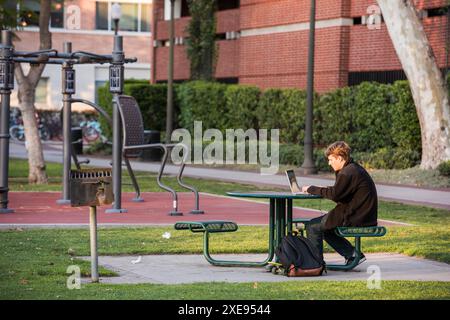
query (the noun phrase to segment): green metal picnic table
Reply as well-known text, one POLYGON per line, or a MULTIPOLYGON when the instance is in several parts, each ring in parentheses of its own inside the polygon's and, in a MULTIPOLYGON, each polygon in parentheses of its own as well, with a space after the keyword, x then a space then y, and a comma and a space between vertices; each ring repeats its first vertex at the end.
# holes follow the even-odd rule
POLYGON ((292 233, 293 207, 293 199, 321 199, 321 196, 308 194, 293 194, 289 192, 261 191, 255 191, 253 192, 227 192, 226 194, 233 197, 246 198, 269 199, 270 204, 269 207, 269 241, 268 256, 264 261, 252 263, 254 265, 264 266, 274 258, 275 250, 281 242, 282 238, 288 233, 292 233))

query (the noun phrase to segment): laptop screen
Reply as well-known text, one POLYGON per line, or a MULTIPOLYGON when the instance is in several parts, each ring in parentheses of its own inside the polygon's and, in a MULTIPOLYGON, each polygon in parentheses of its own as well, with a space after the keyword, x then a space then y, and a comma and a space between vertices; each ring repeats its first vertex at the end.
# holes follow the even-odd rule
POLYGON ((291 191, 293 193, 300 193, 301 191, 296 178, 294 171, 292 169, 290 170, 286 170, 286 173, 291 191))

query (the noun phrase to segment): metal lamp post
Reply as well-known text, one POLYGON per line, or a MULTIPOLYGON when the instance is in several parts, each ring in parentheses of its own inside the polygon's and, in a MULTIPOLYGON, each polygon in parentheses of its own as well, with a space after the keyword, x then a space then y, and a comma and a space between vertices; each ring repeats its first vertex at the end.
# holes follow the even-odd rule
POLYGON ((121 15, 121 9, 119 4, 116 3, 112 5, 112 13, 111 18, 114 20, 115 26, 114 45, 112 55, 112 62, 109 69, 110 91, 113 96, 113 157, 112 162, 114 203, 112 208, 105 211, 107 213, 123 213, 128 211, 121 208, 121 195, 122 173, 122 150, 121 119, 117 103, 119 95, 123 94, 124 70, 125 57, 123 50, 123 38, 118 33, 119 22, 121 15))
POLYGON ((315 0, 311 0, 310 23, 309 41, 308 64, 307 87, 307 99, 306 114, 305 129, 304 152, 304 161, 300 169, 301 173, 306 174, 313 174, 317 173, 317 169, 315 166, 313 158, 313 141, 312 137, 313 111, 314 87, 314 56, 315 34, 315 0))
POLYGON ((175 0, 170 0, 170 5, 171 9, 170 16, 170 24, 169 45, 170 43, 169 52, 168 79, 167 92, 167 97, 166 120, 166 140, 165 138, 166 143, 171 143, 171 134, 173 130, 173 78, 174 74, 173 70, 174 60, 174 8, 175 0))
POLYGON ((121 17, 121 8, 120 4, 116 3, 113 3, 111 9, 111 17, 114 22, 114 34, 118 36, 119 21, 121 17))
MULTIPOLYGON (((72 63, 69 61, 65 61, 62 66, 62 76, 63 112, 63 137, 64 141, 63 146, 63 178, 62 199, 57 200, 57 204, 61 204, 63 205, 70 204, 70 177, 72 145, 71 130, 72 130, 71 115, 71 104, 70 100, 75 92, 75 70, 72 63)), ((64 53, 68 54, 72 54, 72 46, 71 42, 64 42, 63 45, 64 53)))
POLYGON ((8 189, 9 144, 9 127, 10 99, 11 91, 14 87, 14 60, 13 62, 14 49, 12 45, 11 32, 3 29, 1 34, 2 38, 0 46, 0 89, 1 99, 0 122, 0 213, 10 213, 14 212, 13 210, 8 208, 8 189))

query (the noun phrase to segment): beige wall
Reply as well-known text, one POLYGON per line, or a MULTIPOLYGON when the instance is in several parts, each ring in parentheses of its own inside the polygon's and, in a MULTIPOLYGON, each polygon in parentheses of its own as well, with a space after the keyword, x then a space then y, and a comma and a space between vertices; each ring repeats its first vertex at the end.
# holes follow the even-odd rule
MULTIPOLYGON (((65 21, 69 14, 67 7, 74 4, 80 8, 79 30, 69 30, 65 22, 65 28, 51 28, 52 38, 52 48, 62 52, 64 42, 72 42, 72 51, 87 51, 100 54, 112 54, 114 32, 106 30, 95 30, 96 0, 65 0, 65 21)), ((151 74, 152 34, 148 32, 130 32, 118 31, 124 37, 124 49, 126 57, 134 57, 138 59, 137 63, 125 65, 125 77, 130 78, 150 80, 151 74)), ((75 66, 76 74, 76 97, 95 101, 95 81, 108 81, 108 64, 103 65, 97 64, 95 65, 83 65, 75 66)), ((47 65, 42 76, 47 78, 47 103, 37 105, 38 108, 53 109, 58 109, 62 108, 61 81, 61 65, 47 65)), ((19 39, 14 40, 15 49, 22 51, 33 51, 39 49, 39 31, 37 27, 27 27, 17 33, 19 39)), ((126 2, 151 4, 153 0, 119 0, 119 2, 126 2)), ((11 105, 16 107, 18 102, 15 89, 12 96, 11 105)), ((80 109, 80 105, 73 109, 80 109)), ((99 0, 105 2, 109 1, 99 0)))

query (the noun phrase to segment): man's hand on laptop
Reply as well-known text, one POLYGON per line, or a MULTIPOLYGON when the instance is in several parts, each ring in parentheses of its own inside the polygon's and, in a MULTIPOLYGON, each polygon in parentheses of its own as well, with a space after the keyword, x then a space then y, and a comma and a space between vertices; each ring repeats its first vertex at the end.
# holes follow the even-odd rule
POLYGON ((307 191, 310 186, 303 186, 302 188, 302 192, 307 193, 309 193, 307 191))

